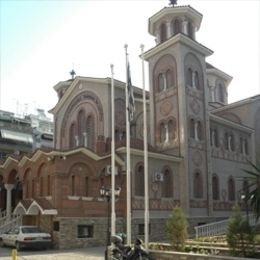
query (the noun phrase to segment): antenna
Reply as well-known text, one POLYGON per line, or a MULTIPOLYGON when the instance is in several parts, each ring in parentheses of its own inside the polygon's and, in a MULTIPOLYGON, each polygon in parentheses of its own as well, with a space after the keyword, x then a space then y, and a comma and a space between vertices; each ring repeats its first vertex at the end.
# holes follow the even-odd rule
POLYGON ((176 6, 177 4, 177 0, 170 0, 169 6, 170 5, 172 5, 173 8, 175 4, 176 6))
POLYGON ((76 73, 74 69, 74 63, 72 63, 72 71, 71 69, 70 74, 73 80, 75 77, 76 73))

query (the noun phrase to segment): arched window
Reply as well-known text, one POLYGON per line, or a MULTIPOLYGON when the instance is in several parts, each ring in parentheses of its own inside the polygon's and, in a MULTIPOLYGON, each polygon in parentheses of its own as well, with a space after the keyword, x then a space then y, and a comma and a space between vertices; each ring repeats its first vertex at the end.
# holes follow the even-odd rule
POLYGON ((195 87, 198 89, 200 89, 199 74, 196 70, 195 73, 195 87))
POLYGON ((160 27, 160 37, 161 43, 165 41, 166 41, 167 37, 167 35, 166 26, 163 22, 160 27))
POLYGON ((164 123, 161 123, 160 126, 160 142, 163 143, 164 143, 164 142, 166 138, 166 131, 164 123))
POLYGON ((79 146, 83 146, 84 144, 84 131, 85 133, 84 124, 84 112, 85 111, 81 110, 80 111, 78 114, 78 134, 79 142, 79 146))
POLYGON ((188 36, 191 38, 193 38, 193 29, 192 24, 189 20, 188 25, 188 36))
POLYGON ((248 155, 248 143, 247 139, 244 139, 244 150, 246 155, 248 155))
POLYGON ((35 181, 33 178, 32 183, 32 198, 35 198, 35 194, 36 196, 35 191, 35 181))
POLYGON ((47 177, 47 186, 46 184, 47 188, 47 196, 50 196, 51 194, 51 190, 52 182, 51 177, 49 174, 47 177))
POLYGON ((229 139, 229 150, 231 151, 235 151, 235 147, 234 136, 235 135, 231 134, 229 136, 230 141, 229 139))
POLYGON ((249 192, 249 183, 247 179, 244 179, 243 184, 242 190, 243 188, 243 194, 247 196, 248 196, 249 192))
POLYGON ((212 192, 213 200, 219 200, 219 181, 217 175, 213 175, 212 180, 212 192))
POLYGON ((195 137, 195 123, 194 119, 190 119, 190 137, 194 139, 195 137))
POLYGON ((42 175, 40 178, 40 195, 41 197, 44 196, 44 178, 42 175))
POLYGON ((72 175, 71 178, 71 195, 74 196, 76 195, 76 184, 75 175, 72 175))
POLYGON ((160 92, 164 90, 164 77, 162 73, 161 72, 158 76, 158 91, 160 92))
POLYGON ((198 137, 197 135, 198 139, 198 140, 202 140, 203 139, 202 136, 202 125, 200 121, 199 120, 196 124, 197 128, 197 133, 198 137))
POLYGON ((219 84, 218 87, 219 97, 219 101, 223 103, 224 103, 225 99, 224 94, 225 90, 224 92, 224 88, 222 84, 219 84))
POLYGON ((177 18, 174 22, 174 35, 175 35, 181 32, 181 24, 179 20, 177 18))
POLYGON ((167 70, 166 75, 166 87, 167 89, 172 87, 174 86, 173 73, 171 70, 167 70))
POLYGON ((242 153, 243 155, 244 149, 244 143, 243 145, 244 140, 241 136, 240 141, 240 153, 242 153))
POLYGON ((235 183, 233 178, 231 176, 228 181, 228 199, 231 201, 235 201, 235 183))
POLYGON ((169 198, 173 197, 173 187, 172 178, 172 174, 169 169, 167 169, 163 172, 164 178, 164 179, 162 183, 162 197, 169 198))
POLYGON ((137 168, 137 169, 135 173, 135 195, 138 196, 144 196, 144 169, 143 165, 139 165, 137 168))
POLYGON ((192 87, 192 79, 193 75, 192 77, 193 73, 191 68, 189 68, 187 74, 187 83, 189 87, 192 87))
POLYGON ((84 183, 84 192, 83 190, 84 196, 89 196, 89 177, 87 176, 85 176, 84 183))
POLYGON ((219 145, 218 137, 218 133, 217 129, 214 129, 214 140, 213 138, 215 147, 218 147, 219 145))
POLYGON ((229 135, 230 134, 226 133, 224 135, 224 146, 227 151, 229 148, 229 135))
POLYGON ((69 144, 70 148, 75 148, 76 146, 76 137, 75 139, 76 133, 76 127, 74 123, 73 124, 72 123, 70 127, 69 138, 69 144))
POLYGON ((94 147, 94 120, 92 115, 89 115, 87 118, 87 133, 86 137, 87 139, 85 143, 86 143, 86 147, 93 149, 94 147))
POLYGON ((217 129, 211 129, 210 131, 211 137, 210 135, 211 146, 216 147, 218 147, 219 146, 218 141, 218 133, 217 129))
POLYGON ((176 138, 176 124, 174 120, 170 120, 168 123, 169 139, 170 142, 173 142, 176 138))
POLYGON ((201 174, 199 172, 195 172, 194 177, 193 185, 194 193, 194 198, 201 199, 199 198, 203 198, 203 184, 201 174))

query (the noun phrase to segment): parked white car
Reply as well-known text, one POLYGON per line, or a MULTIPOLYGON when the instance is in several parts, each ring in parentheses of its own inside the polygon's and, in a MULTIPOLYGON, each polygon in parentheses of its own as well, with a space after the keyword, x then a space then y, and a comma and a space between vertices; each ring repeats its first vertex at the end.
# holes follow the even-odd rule
POLYGON ((34 226, 19 226, 1 235, 2 239, 2 245, 5 246, 15 246, 18 251, 22 249, 23 248, 50 248, 52 245, 52 239, 50 234, 49 233, 45 233, 38 228, 40 227, 34 226))

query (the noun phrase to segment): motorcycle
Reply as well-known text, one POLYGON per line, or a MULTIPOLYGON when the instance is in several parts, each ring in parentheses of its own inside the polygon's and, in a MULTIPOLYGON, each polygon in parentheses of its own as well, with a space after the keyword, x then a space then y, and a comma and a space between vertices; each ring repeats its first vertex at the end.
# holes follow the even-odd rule
POLYGON ((128 246, 123 243, 123 239, 120 236, 116 235, 111 238, 112 243, 114 244, 114 248, 112 250, 112 260, 148 260, 150 259, 149 254, 143 246, 143 243, 141 239, 137 238, 136 239, 134 244, 133 247, 128 246))

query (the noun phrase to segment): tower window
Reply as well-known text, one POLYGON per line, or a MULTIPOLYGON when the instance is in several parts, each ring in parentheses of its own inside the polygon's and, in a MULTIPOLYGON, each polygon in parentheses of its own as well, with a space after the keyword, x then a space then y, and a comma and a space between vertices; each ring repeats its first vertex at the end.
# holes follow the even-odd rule
POLYGON ((172 173, 168 170, 170 169, 166 169, 163 174, 164 174, 164 179, 162 185, 162 197, 169 198, 171 198, 173 195, 173 188, 172 177, 172 173))
POLYGON ((174 22, 174 35, 175 35, 181 32, 181 24, 179 20, 177 18, 174 22))
POLYGON ((225 91, 224 86, 221 84, 219 84, 218 87, 219 101, 223 103, 225 102, 225 93, 224 95, 225 91))
POLYGON ((198 198, 198 199, 203 197, 203 184, 201 174, 198 172, 197 171, 194 175, 194 180, 193 184, 194 192, 194 198, 198 198))
POLYGON ((166 41, 167 37, 166 30, 166 26, 163 22, 160 27, 160 41, 161 43, 165 41, 166 41))
POLYGON ((161 72, 158 77, 158 91, 160 92, 164 90, 164 76, 161 72))
POLYGON ((171 70, 167 70, 166 75, 166 87, 167 89, 173 86, 174 84, 173 76, 173 72, 171 70))
POLYGON ((230 201, 234 201, 235 199, 235 183, 233 178, 231 176, 228 181, 228 198, 230 201))
POLYGON ((191 38, 193 38, 193 29, 192 24, 189 20, 188 25, 188 36, 191 38))
POLYGON ((79 146, 83 146, 84 144, 84 131, 85 133, 84 124, 84 112, 85 111, 81 110, 80 111, 78 114, 78 134, 79 142, 79 146))
POLYGON ((194 139, 195 137, 195 123, 194 119, 191 119, 190 122, 190 137, 194 139))
POLYGON ((217 176, 218 175, 214 175, 212 178, 212 192, 213 200, 219 200, 219 180, 217 176))
POLYGON ((76 127, 74 123, 70 126, 69 139, 69 144, 70 148, 72 148, 76 147, 76 138, 75 140, 76 132, 76 127))
POLYGON ((94 137, 94 120, 92 115, 89 115, 87 119, 87 133, 85 139, 86 137, 85 142, 85 146, 89 148, 93 149, 94 143, 93 145, 94 137))
POLYGON ((144 196, 144 169, 143 165, 139 165, 137 168, 137 169, 135 173, 135 195, 138 196, 144 196))
POLYGON ((166 124, 162 123, 160 125, 160 142, 163 143, 165 142, 166 136, 165 125, 166 124))

